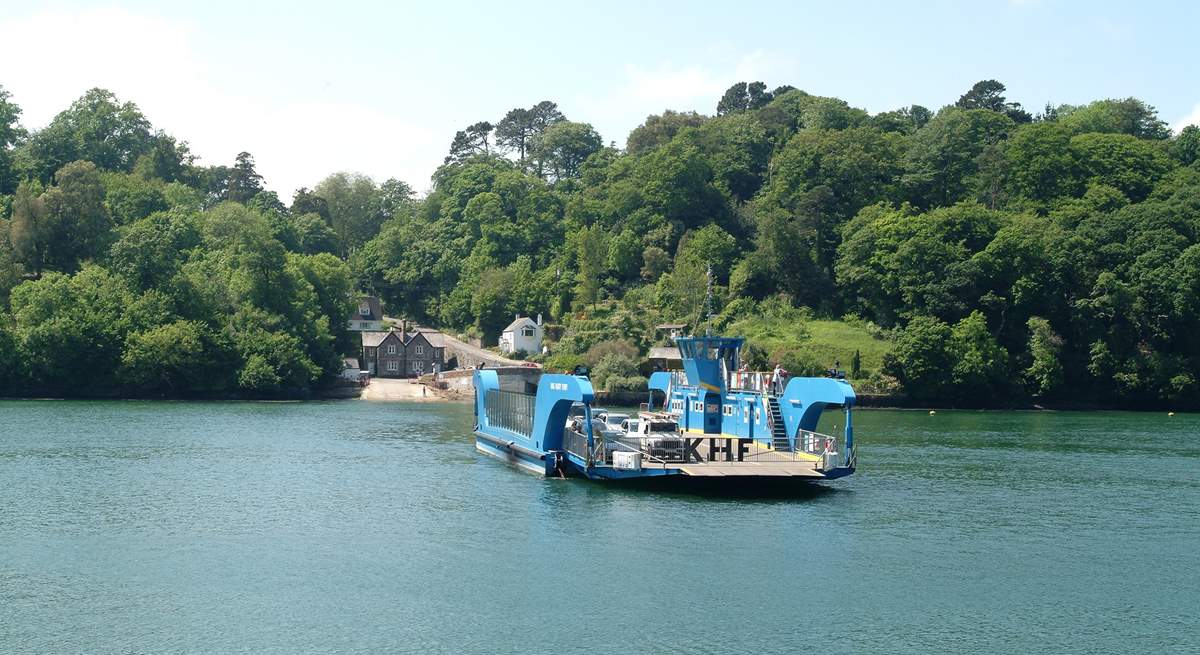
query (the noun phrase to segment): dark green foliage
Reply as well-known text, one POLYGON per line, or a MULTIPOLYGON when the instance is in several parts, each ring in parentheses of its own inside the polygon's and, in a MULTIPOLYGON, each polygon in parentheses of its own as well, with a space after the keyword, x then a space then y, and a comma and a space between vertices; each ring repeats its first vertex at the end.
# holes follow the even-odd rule
POLYGON ((1032 116, 1021 108, 1020 103, 1007 103, 1003 94, 1006 89, 1005 85, 995 80, 984 80, 977 83, 955 103, 957 107, 965 109, 984 109, 1005 114, 1016 123, 1027 123, 1032 120, 1032 116))
POLYGON ((954 363, 949 347, 951 328, 945 323, 935 318, 920 315, 911 320, 897 338, 893 350, 884 357, 884 371, 897 378, 911 395, 916 398, 933 399, 945 398, 951 381, 951 373, 954 363))
POLYGON ((995 80, 985 80, 935 115, 920 104, 873 116, 841 100, 759 82, 734 84, 721 100, 717 117, 664 111, 629 133, 625 152, 606 146, 587 123, 569 121, 550 100, 476 122, 456 136, 448 162, 433 173, 431 192, 419 199, 408 184, 339 172, 296 194, 289 207, 264 185, 247 152, 229 166, 196 166, 185 144, 152 129, 134 106, 96 89, 30 136, 16 124, 21 112, 0 89, 0 382, 21 392, 69 393, 85 366, 96 388, 148 395, 229 394, 300 395, 330 379, 357 345, 343 324, 356 288, 382 295, 390 313, 493 340, 515 314, 547 316, 552 353, 532 355, 558 367, 592 364, 603 389, 642 388, 635 370, 662 321, 742 333, 757 344, 745 353, 758 369, 780 361, 794 374, 819 373, 840 359, 873 390, 970 404, 1036 398, 1119 403, 1200 403, 1200 131, 1191 126, 1172 138, 1152 107, 1136 99, 1098 101, 1081 107, 1048 106, 1034 123, 995 80))

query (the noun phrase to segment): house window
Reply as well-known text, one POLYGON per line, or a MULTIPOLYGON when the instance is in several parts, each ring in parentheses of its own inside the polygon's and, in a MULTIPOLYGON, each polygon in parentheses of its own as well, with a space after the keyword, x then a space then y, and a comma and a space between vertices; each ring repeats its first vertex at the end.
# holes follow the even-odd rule
POLYGON ((534 337, 536 331, 531 327, 523 327, 522 330, 522 337, 534 337))
POLYGON ((386 367, 388 371, 393 372, 398 371, 399 365, 398 367, 398 362, 394 360, 389 360, 386 367))
POLYGON ((389 344, 387 347, 387 354, 392 355, 396 354, 397 350, 395 344, 389 344))
POLYGON ((415 348, 415 354, 418 355, 423 355, 424 351, 423 350, 423 345, 416 345, 415 348))
POLYGON ((368 305, 364 304, 359 306, 359 314, 362 316, 370 316, 370 309, 368 305))
POLYGON ((412 362, 412 368, 413 372, 419 373, 423 373, 423 362, 412 362))

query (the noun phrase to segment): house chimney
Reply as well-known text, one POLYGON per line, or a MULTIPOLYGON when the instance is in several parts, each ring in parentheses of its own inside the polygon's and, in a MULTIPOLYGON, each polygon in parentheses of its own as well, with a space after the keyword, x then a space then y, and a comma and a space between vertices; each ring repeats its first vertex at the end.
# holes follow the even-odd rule
POLYGON ((539 314, 538 312, 536 321, 537 325, 541 326, 542 324, 542 316, 540 312, 539 314))
POLYGON ((407 319, 401 319, 400 330, 402 336, 407 335, 407 319))
POLYGON ((521 314, 517 313, 515 314, 514 315, 514 320, 519 320, 521 316, 519 315, 521 314))

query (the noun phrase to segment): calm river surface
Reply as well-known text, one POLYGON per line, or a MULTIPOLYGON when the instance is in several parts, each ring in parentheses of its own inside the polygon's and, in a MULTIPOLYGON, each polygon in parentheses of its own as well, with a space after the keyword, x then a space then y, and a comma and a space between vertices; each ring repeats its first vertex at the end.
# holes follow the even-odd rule
POLYGON ((1200 653, 1200 417, 1192 415, 1089 413, 859 411, 860 472, 814 493, 794 498, 723 498, 611 489, 582 481, 542 480, 475 454, 470 406, 389 404, 354 401, 306 403, 227 403, 0 401, 0 653, 596 652, 759 653, 769 652, 994 653, 1200 653))

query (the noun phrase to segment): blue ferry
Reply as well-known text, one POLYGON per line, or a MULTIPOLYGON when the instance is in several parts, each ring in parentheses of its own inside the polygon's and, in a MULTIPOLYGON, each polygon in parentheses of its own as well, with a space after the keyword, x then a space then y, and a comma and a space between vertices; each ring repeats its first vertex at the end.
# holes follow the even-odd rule
POLYGON ((595 393, 587 376, 564 374, 542 374, 533 393, 503 389, 497 370, 481 369, 474 373, 477 450, 543 476, 580 476, 595 480, 702 479, 745 483, 748 479, 809 481, 841 478, 855 472, 856 458, 851 416, 856 397, 850 383, 836 377, 795 377, 782 382, 767 373, 743 371, 740 359, 743 338, 694 335, 674 338, 681 356, 683 370, 654 372, 649 379, 650 396, 637 415, 613 426, 593 405, 595 393), (831 409, 844 411, 844 430, 834 436, 816 432, 822 412, 831 409))

